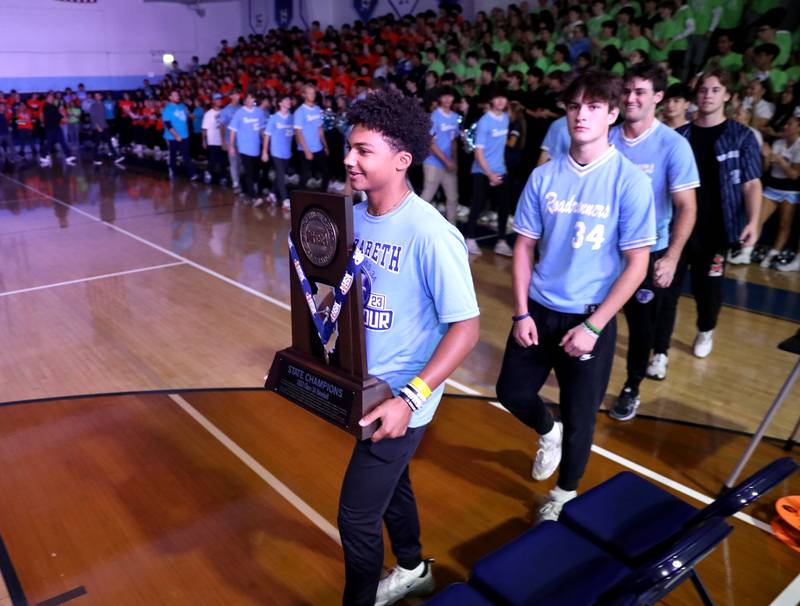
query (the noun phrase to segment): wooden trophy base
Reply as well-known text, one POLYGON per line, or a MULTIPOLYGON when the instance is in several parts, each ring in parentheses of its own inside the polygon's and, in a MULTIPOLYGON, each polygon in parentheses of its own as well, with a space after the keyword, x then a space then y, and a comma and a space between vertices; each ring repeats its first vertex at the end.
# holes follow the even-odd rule
POLYGON ((380 403, 394 396, 386 381, 370 376, 363 380, 359 380, 337 369, 323 365, 314 357, 290 347, 276 353, 265 384, 265 388, 276 393, 362 440, 369 438, 379 426, 378 421, 366 427, 361 427, 358 422, 363 416, 380 403))

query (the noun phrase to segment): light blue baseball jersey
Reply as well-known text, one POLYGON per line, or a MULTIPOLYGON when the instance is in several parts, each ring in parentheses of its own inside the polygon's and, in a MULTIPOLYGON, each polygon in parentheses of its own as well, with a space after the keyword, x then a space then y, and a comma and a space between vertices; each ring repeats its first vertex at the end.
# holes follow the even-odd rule
POLYGON ((288 112, 285 116, 278 113, 271 115, 265 129, 270 138, 269 145, 269 151, 270 155, 281 159, 290 159, 292 151, 292 143, 294 132, 292 115, 288 112))
POLYGON ((320 134, 320 129, 322 125, 323 112, 319 106, 310 107, 303 103, 294 113, 294 129, 302 132, 304 139, 309 150, 313 153, 317 153, 323 149, 323 145, 320 134))
POLYGON ((624 266, 623 251, 654 245, 656 238, 653 193, 648 178, 611 145, 604 154, 585 166, 578 164, 569 153, 556 157, 533 171, 520 198, 514 221, 514 231, 537 240, 541 258, 534 268, 529 289, 530 298, 555 311, 580 314, 588 312, 588 307, 602 303, 624 266))
POLYGON ((651 127, 635 139, 626 139, 621 125, 612 129, 609 138, 610 142, 629 160, 641 168, 650 179, 654 195, 657 240, 651 251, 655 252, 667 248, 669 244, 669 233, 673 212, 672 193, 699 188, 699 175, 693 151, 688 141, 672 129, 655 120, 651 127))
MULTIPOLYGON (((366 201, 354 206, 354 221, 356 244, 365 254, 362 275, 364 282, 364 319, 369 373, 387 381, 395 394, 425 367, 450 324, 478 316, 479 312, 468 261, 467 249, 462 235, 429 204, 411 192, 397 209, 378 217, 368 214, 366 201)), ((432 419, 444 390, 443 384, 436 388, 424 406, 412 415, 409 427, 423 426, 432 419)))
POLYGON ((263 117, 263 113, 260 109, 255 107, 251 109, 242 106, 235 114, 228 127, 232 131, 236 132, 236 143, 238 152, 245 155, 252 156, 260 156, 262 140, 262 132, 264 128, 263 117))
MULTIPOLYGON (((505 147, 508 135, 509 118, 507 114, 502 112, 499 116, 488 110, 478 121, 475 137, 475 147, 483 150, 484 157, 489 167, 494 173, 505 174, 506 170, 505 163, 505 147)), ((476 158, 472 163, 471 173, 483 174, 484 172, 476 158)))
POLYGON ((564 155, 568 153, 571 141, 568 130, 567 119, 565 115, 551 123, 540 147, 543 150, 547 151, 551 159, 560 155, 564 155))
MULTIPOLYGON (((431 114, 433 140, 448 160, 453 161, 452 152, 452 142, 457 138, 459 133, 460 117, 456 112, 450 112, 446 114, 440 107, 431 114)), ((431 153, 423 163, 441 169, 445 168, 444 164, 436 156, 431 153)))
POLYGON ((230 103, 220 110, 219 119, 219 123, 227 128, 236 112, 243 106, 230 103))
POLYGON ((189 113, 187 107, 181 103, 168 103, 162 111, 162 120, 164 123, 164 138, 168 141, 173 141, 175 138, 167 127, 168 123, 183 140, 189 137, 189 113))

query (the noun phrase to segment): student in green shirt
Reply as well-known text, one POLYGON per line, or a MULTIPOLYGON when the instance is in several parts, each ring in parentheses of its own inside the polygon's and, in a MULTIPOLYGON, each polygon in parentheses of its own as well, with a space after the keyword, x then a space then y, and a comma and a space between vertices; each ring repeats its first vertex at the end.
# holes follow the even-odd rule
POLYGON ((605 4, 604 0, 593 0, 591 7, 591 12, 592 16, 587 20, 587 29, 590 38, 597 38, 600 36, 602 29, 602 24, 611 17, 605 13, 605 4))
POLYGON ((606 70, 616 75, 621 76, 625 73, 625 65, 622 57, 617 47, 612 45, 606 45, 601 51, 601 66, 606 70))
POLYGON ((741 19, 745 3, 745 0, 724 0, 722 7, 723 9, 719 24, 719 27, 723 29, 729 30, 738 28, 741 24, 741 19))
POLYGON ((619 10, 616 17, 617 25, 617 36, 621 41, 623 43, 629 39, 630 34, 629 30, 631 21, 635 18, 635 12, 632 6, 626 6, 619 10))
POLYGON ((694 33, 696 25, 693 13, 690 7, 686 5, 685 0, 670 0, 675 3, 676 9, 673 18, 677 25, 678 33, 673 37, 668 49, 669 60, 672 61, 678 76, 686 78, 686 57, 688 49, 688 44, 690 36, 694 33))
POLYGON ((650 43, 643 34, 645 23, 644 19, 640 17, 633 19, 629 25, 629 39, 623 42, 621 50, 623 57, 627 60, 635 50, 639 50, 649 54, 650 50, 650 43))
POLYGON ((755 69, 751 72, 751 76, 762 81, 768 80, 773 92, 779 93, 786 89, 789 81, 789 76, 784 70, 773 67, 773 62, 779 53, 779 49, 777 45, 770 43, 765 43, 757 46, 754 51, 754 65, 755 69))
POLYGON ((528 64, 523 59, 524 49, 520 46, 514 46, 511 51, 510 60, 507 70, 509 73, 515 71, 520 72, 524 75, 528 73, 529 68, 528 64))
POLYGON ((774 65, 781 67, 785 66, 791 54, 792 42, 792 37, 791 33, 785 30, 778 30, 777 28, 780 23, 779 18, 775 13, 765 15, 763 24, 758 27, 757 34, 757 43, 771 43, 776 45, 779 49, 779 53, 774 61, 774 65))
POLYGON ((539 40, 534 43, 530 51, 531 61, 535 67, 546 73, 550 66, 550 60, 545 55, 547 44, 543 41, 539 40))
POLYGON ((668 60, 670 45, 674 37, 680 33, 679 25, 673 17, 675 9, 675 3, 670 0, 666 0, 659 5, 659 12, 661 16, 661 20, 655 24, 652 31, 652 35, 649 39, 651 46, 651 58, 656 62, 668 60))
POLYGON ((619 2, 613 6, 610 10, 610 14, 612 18, 616 16, 623 8, 629 7, 633 8, 634 12, 634 16, 637 17, 641 15, 641 9, 637 2, 633 2, 632 0, 619 0, 619 2))
POLYGON ((479 54, 475 51, 469 51, 466 55, 466 65, 464 71, 464 79, 472 79, 477 81, 480 77, 479 54))
POLYGON ((507 38, 506 30, 502 28, 498 28, 492 43, 492 48, 495 52, 499 53, 502 60, 510 54, 512 47, 511 43, 507 38))
POLYGON ((617 36, 618 27, 616 21, 612 20, 607 20, 602 25, 602 31, 600 37, 592 40, 593 46, 597 49, 601 49, 608 45, 616 46, 619 49, 622 45, 621 41, 617 36))
POLYGON ((719 67, 727 71, 734 72, 741 70, 743 66, 743 58, 741 54, 732 52, 733 42, 730 34, 726 33, 720 33, 717 40, 717 46, 718 54, 710 57, 703 70, 707 72, 715 67, 719 67))
POLYGON ((556 45, 552 56, 553 58, 552 64, 549 67, 545 72, 548 75, 555 71, 564 71, 568 72, 572 70, 572 66, 568 63, 569 55, 569 50, 567 46, 563 44, 556 45))
POLYGON ((437 51, 433 49, 428 49, 426 52, 426 57, 427 69, 436 73, 440 77, 444 73, 445 69, 444 64, 440 60, 438 56, 437 51))
POLYGON ((446 71, 454 74, 457 80, 460 81, 465 78, 466 68, 460 57, 459 53, 455 50, 449 50, 446 57, 447 61, 445 68, 446 71))

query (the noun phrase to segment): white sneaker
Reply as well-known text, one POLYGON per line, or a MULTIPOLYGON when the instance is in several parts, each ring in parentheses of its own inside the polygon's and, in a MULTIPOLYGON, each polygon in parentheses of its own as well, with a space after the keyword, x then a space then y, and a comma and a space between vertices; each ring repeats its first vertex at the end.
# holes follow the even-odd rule
POLYGON ((500 255, 509 257, 513 257, 513 250, 508 244, 505 240, 498 240, 494 248, 494 253, 500 255))
POLYGON ((117 165, 119 165, 125 162, 125 156, 121 155, 119 156, 118 156, 114 159, 114 163, 117 165))
POLYGON ((41 167, 47 167, 52 165, 52 162, 50 157, 49 156, 45 156, 40 158, 39 162, 41 167))
POLYGON ((212 180, 212 176, 210 172, 208 171, 204 171, 203 179, 205 184, 210 184, 212 180))
POLYGON ((776 269, 782 272, 800 271, 800 254, 791 262, 786 264, 777 264, 776 269))
POLYGON ((751 258, 753 247, 752 246, 748 247, 743 247, 734 253, 728 253, 728 261, 730 264, 739 265, 749 264, 751 262, 751 258))
POLYGON ((75 165, 75 164, 77 160, 75 156, 70 156, 65 159, 65 160, 67 164, 71 166, 75 165))
POLYGON ((264 198, 260 197, 258 197, 253 200, 252 204, 253 208, 257 208, 262 205, 264 204, 264 198))
POLYGON ((700 332, 697 335, 693 345, 693 352, 696 357, 701 358, 707 357, 711 352, 713 348, 713 330, 710 331, 700 332))
POLYGON ((269 192, 266 197, 267 202, 272 205, 276 204, 277 202, 277 198, 275 194, 271 192, 269 192))
POLYGON ((769 268, 773 260, 773 259, 781 252, 775 249, 770 249, 769 251, 760 264, 760 267, 765 268, 769 268))
POLYGON ((668 362, 668 356, 665 354, 655 354, 647 368, 646 372, 646 376, 652 379, 659 380, 664 380, 666 377, 668 362))
POLYGON ((548 495, 548 500, 539 510, 539 521, 557 521, 564 505, 577 496, 577 491, 565 491, 556 486, 548 495))
POLYGON ((539 481, 549 478, 554 472, 560 463, 563 437, 563 424, 560 422, 555 422, 553 429, 547 434, 540 436, 539 441, 539 447, 535 456, 532 469, 532 478, 539 481))
POLYGON ((376 598, 375 606, 387 606, 407 597, 431 595, 435 589, 435 582, 432 572, 432 560, 424 560, 415 570, 408 570, 397 566, 390 571, 388 576, 379 581, 376 598))
POLYGON ((478 256, 482 254, 481 250, 476 240, 471 238, 467 238, 466 243, 469 253, 478 256))
POLYGON ((97 159, 99 160, 94 160, 93 163, 96 166, 102 165, 102 160, 97 159))
POLYGON ((457 219, 464 220, 468 218, 470 212, 470 208, 471 207, 459 204, 457 207, 457 219))
POLYGON ((290 210, 291 205, 290 200, 291 199, 287 198, 282 201, 282 209, 285 210, 290 210))

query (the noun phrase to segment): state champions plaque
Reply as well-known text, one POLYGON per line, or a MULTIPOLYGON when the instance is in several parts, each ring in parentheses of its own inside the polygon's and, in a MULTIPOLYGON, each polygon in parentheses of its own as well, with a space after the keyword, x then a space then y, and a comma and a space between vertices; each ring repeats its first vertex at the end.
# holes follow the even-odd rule
POLYGON ((377 422, 363 428, 357 423, 367 412, 393 395, 387 383, 367 373, 360 266, 364 256, 354 246, 352 199, 341 195, 313 192, 296 191, 291 193, 291 228, 288 240, 290 254, 292 346, 276 353, 266 380, 265 387, 362 440, 370 437, 378 427, 377 422), (333 287, 333 296, 319 308, 315 296, 319 283, 333 287))

